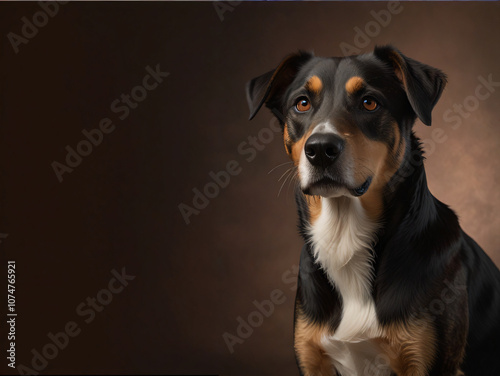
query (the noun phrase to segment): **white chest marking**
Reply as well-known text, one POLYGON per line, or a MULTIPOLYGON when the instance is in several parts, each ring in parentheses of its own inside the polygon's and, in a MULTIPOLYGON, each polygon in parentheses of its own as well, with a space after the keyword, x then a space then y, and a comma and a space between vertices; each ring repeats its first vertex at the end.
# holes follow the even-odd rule
POLYGON ((315 257, 342 298, 343 306, 343 311, 340 325, 332 336, 323 336, 322 344, 340 373, 345 376, 352 375, 388 375, 390 370, 386 367, 380 368, 376 373, 370 372, 366 373, 366 367, 370 367, 377 362, 377 357, 383 356, 378 348, 369 340, 379 337, 383 334, 376 315, 374 302, 371 293, 373 274, 373 255, 371 249, 377 225, 367 218, 359 200, 343 196, 336 198, 322 198, 322 207, 320 216, 309 230, 312 236, 312 244, 315 257))

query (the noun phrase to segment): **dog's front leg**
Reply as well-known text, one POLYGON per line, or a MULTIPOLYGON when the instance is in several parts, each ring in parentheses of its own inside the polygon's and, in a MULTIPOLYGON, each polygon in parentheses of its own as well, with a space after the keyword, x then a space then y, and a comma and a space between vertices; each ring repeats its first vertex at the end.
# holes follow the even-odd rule
POLYGON ((309 322, 305 319, 299 309, 296 314, 294 336, 294 347, 300 374, 303 376, 338 376, 327 353, 325 352, 321 343, 321 338, 326 329, 321 325, 309 322))

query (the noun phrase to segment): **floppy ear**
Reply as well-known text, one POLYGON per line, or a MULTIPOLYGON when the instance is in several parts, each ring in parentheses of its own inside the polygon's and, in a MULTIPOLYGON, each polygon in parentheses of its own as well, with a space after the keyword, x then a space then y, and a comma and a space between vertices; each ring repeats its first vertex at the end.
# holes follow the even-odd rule
POLYGON ((394 70, 396 75, 401 82, 406 92, 409 102, 419 119, 426 125, 431 126, 431 112, 441 95, 447 81, 446 76, 442 71, 414 60, 405 56, 396 49, 391 46, 385 46, 381 47, 376 47, 373 54, 383 61, 390 64, 394 70))
MULTIPOLYGON (((310 60, 313 56, 311 53, 300 52, 296 54, 290 55, 283 60, 276 69, 266 73, 249 81, 246 86, 246 91, 247 99, 250 111, 250 120, 255 116, 264 103, 269 109, 281 108, 281 99, 287 88, 292 82, 303 64, 310 60)), ((275 112, 273 111, 279 117, 275 112)))

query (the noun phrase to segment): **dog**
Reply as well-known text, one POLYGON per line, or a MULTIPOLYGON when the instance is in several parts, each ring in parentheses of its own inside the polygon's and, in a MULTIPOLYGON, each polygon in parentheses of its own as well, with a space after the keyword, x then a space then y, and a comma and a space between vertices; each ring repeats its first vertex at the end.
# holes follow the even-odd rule
POLYGON ((500 376, 500 271, 477 243, 462 230, 455 213, 431 194, 427 186, 422 146, 412 129, 417 118, 427 126, 431 125, 431 113, 448 80, 442 71, 405 56, 393 46, 377 46, 372 53, 345 57, 322 58, 306 52, 299 52, 286 57, 277 68, 249 81, 246 88, 251 120, 263 105, 271 109, 282 125, 285 149, 295 167, 299 185, 296 195, 299 217, 299 228, 305 244, 301 252, 294 320, 294 347, 300 375, 451 376, 500 376))

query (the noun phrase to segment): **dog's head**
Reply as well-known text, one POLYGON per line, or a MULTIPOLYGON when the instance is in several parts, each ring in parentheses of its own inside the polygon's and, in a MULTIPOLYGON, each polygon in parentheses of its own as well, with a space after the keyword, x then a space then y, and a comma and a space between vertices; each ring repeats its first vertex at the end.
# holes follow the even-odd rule
POLYGON ((328 197, 349 196, 358 197, 367 195, 372 190, 379 190, 383 188, 400 166, 409 147, 411 130, 417 116, 425 125, 431 125, 431 111, 438 100, 446 82, 445 75, 441 71, 406 57, 390 46, 375 48, 374 53, 340 58, 320 58, 308 53, 298 53, 285 58, 276 69, 254 79, 247 84, 247 96, 252 119, 264 103, 278 118, 283 128, 285 149, 297 167, 302 191, 306 194, 328 197))

